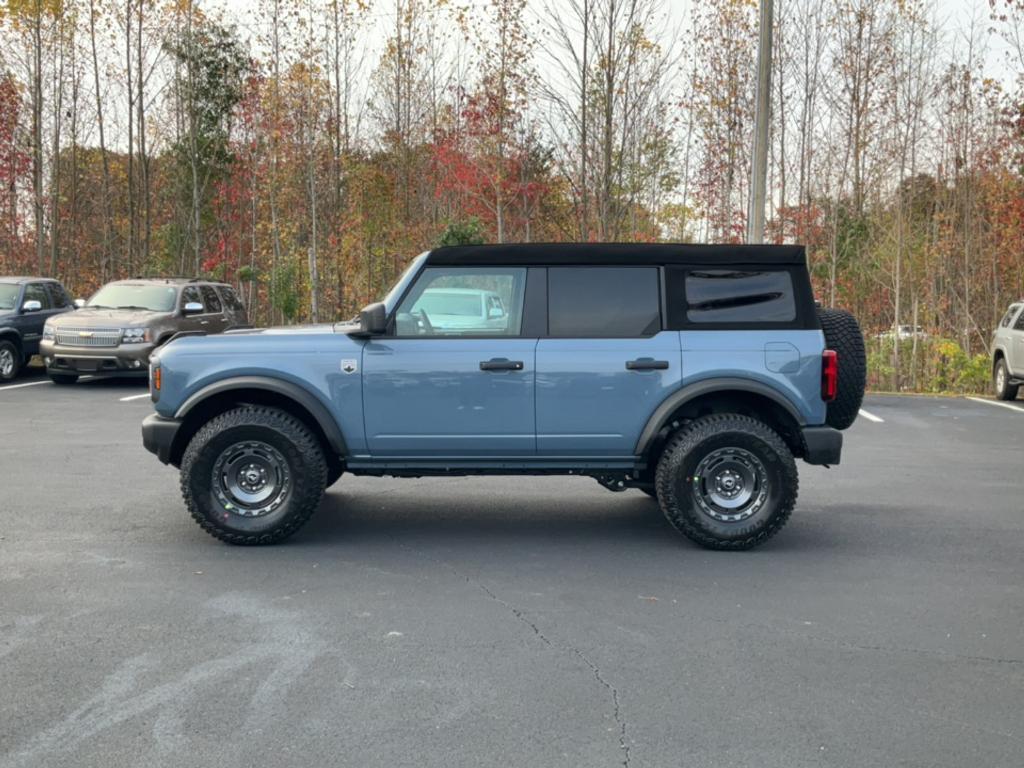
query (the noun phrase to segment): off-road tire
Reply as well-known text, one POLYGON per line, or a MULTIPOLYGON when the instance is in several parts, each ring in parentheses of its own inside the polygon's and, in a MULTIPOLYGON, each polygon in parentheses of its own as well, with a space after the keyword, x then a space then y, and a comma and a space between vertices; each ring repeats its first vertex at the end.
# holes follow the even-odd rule
POLYGON ((238 545, 265 545, 280 542, 298 530, 317 509, 323 495, 327 478, 327 466, 321 445, 310 429, 295 417, 279 409, 255 405, 239 407, 216 416, 198 430, 189 443, 182 458, 180 480, 183 498, 194 520, 209 534, 225 542, 238 545), (262 516, 244 517, 226 507, 215 491, 214 470, 218 459, 233 446, 247 441, 257 441, 274 449, 285 460, 289 477, 289 489, 280 506, 262 516))
POLYGON ((1011 401, 1016 399, 1018 395, 1020 385, 1014 384, 1010 384, 1010 372, 1004 358, 1000 358, 996 363, 993 369, 993 386, 997 399, 1004 401, 1011 401), (1001 374, 1002 385, 1000 388, 1000 375, 1001 374))
POLYGON ((659 460, 656 475, 657 493, 662 512, 673 527, 701 546, 717 550, 746 550, 764 543, 785 525, 795 505, 798 493, 798 473, 792 453, 779 435, 762 422, 748 416, 727 413, 704 416, 688 423, 670 437, 659 460), (739 449, 753 455, 761 463, 764 473, 766 495, 762 506, 744 520, 727 522, 717 519, 701 509, 697 500, 700 484, 695 472, 704 459, 722 449, 739 449))
POLYGON ((851 426, 856 419, 862 403, 866 386, 867 363, 863 334, 855 318, 848 312, 836 309, 819 309, 818 313, 825 339, 825 348, 837 351, 839 372, 837 394, 835 399, 827 405, 826 423, 836 429, 844 430, 851 426))
POLYGON ((12 341, 2 340, 0 343, 0 358, 8 361, 9 368, 6 373, 0 367, 0 382, 6 382, 13 381, 18 375, 21 369, 22 354, 12 341))
POLYGON ((55 385, 62 386, 68 386, 73 385, 78 381, 79 377, 77 374, 67 374, 49 373, 48 371, 48 376, 55 385))

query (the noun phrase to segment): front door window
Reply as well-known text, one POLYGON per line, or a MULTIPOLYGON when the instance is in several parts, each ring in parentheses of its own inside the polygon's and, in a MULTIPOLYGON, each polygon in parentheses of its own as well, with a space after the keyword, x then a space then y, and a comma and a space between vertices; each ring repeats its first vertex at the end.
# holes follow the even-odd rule
POLYGON ((503 336, 518 336, 521 330, 526 278, 526 268, 479 268, 427 268, 400 305, 396 314, 395 335, 399 337, 503 336))

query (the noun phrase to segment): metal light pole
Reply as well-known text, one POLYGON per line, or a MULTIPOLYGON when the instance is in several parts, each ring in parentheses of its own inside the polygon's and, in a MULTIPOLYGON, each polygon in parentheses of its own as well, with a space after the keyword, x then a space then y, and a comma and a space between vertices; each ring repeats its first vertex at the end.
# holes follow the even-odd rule
POLYGON ((751 184, 747 223, 747 243, 762 243, 764 239, 768 146, 769 140, 772 50, 773 44, 773 0, 761 0, 755 130, 752 158, 751 184))

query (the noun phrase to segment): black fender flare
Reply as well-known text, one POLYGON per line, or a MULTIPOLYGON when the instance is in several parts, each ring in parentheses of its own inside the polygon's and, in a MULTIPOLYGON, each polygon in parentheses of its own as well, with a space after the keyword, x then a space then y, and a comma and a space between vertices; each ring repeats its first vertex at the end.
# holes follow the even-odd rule
POLYGON ((20 333, 16 328, 10 327, 0 328, 0 340, 12 340, 20 349, 24 347, 24 341, 20 333))
POLYGON ((806 424, 806 420, 789 398, 770 386, 759 381, 736 377, 719 377, 701 380, 683 387, 669 395, 655 410, 647 422, 638 440, 635 451, 637 456, 643 456, 651 446, 659 433, 668 423, 673 413, 681 406, 688 402, 707 394, 718 392, 739 391, 750 393, 765 397, 776 404, 792 417, 797 425, 802 427, 806 424))
POLYGON ((320 399, 303 387, 285 380, 264 376, 238 376, 215 382, 202 388, 188 397, 176 411, 175 418, 182 421, 191 410, 210 397, 235 390, 253 389, 265 391, 289 398, 305 409, 316 421, 326 438, 331 448, 340 456, 347 456, 347 448, 341 431, 335 420, 320 399))

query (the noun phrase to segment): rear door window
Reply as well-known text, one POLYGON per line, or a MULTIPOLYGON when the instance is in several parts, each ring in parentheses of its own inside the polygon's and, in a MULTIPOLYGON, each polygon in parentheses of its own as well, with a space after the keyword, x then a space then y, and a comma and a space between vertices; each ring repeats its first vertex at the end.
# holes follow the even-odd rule
POLYGON ((46 286, 51 299, 51 306, 56 309, 65 308, 72 306, 72 301, 65 291, 62 286, 57 283, 47 283, 46 286))
POLYGON ((1014 330, 1024 330, 1024 310, 1018 316, 1016 322, 1014 326, 1014 330))
POLYGON ((797 318, 797 305, 791 272, 786 270, 736 269, 692 268, 686 271, 683 295, 677 289, 669 295, 675 316, 684 314, 686 325, 768 325, 793 323, 797 318))
POLYGON ((662 330, 659 290, 659 270, 655 267, 551 267, 548 271, 548 311, 549 333, 551 337, 618 338, 650 336, 662 330))
POLYGON ((236 313, 244 313, 245 309, 234 289, 227 286, 220 286, 219 289, 224 302, 228 309, 236 313))

